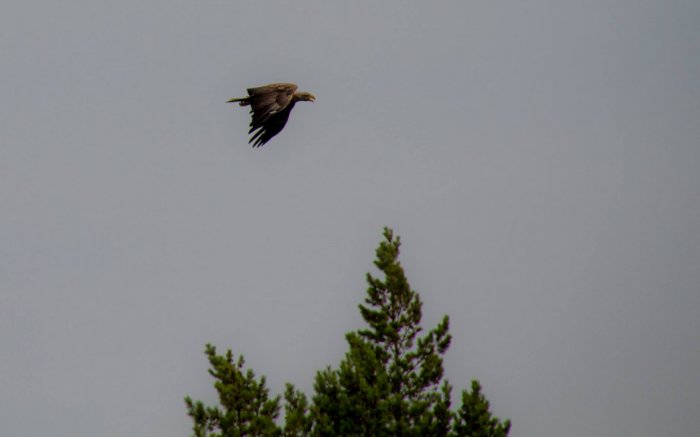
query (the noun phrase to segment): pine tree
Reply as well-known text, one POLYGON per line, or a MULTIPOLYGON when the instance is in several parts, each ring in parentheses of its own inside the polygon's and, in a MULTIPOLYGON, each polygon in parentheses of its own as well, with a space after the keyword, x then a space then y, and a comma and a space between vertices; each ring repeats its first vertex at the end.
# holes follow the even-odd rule
POLYGON ((317 435, 340 435, 415 436, 446 435, 450 425, 450 385, 446 382, 440 385, 443 375, 442 356, 450 345, 449 320, 447 316, 432 330, 421 337, 422 302, 419 295, 410 288, 399 259, 400 238, 394 236, 391 230, 384 228, 384 240, 376 251, 375 265, 384 275, 383 280, 367 274, 368 290, 364 305, 359 305, 360 313, 370 328, 347 334, 346 339, 350 349, 337 371, 328 369, 318 374, 316 380, 313 412, 316 423, 314 430, 317 435))
POLYGON ((456 436, 475 437, 507 437, 510 429, 511 424, 509 420, 501 423, 499 419, 493 417, 489 410, 489 403, 481 392, 481 387, 478 381, 472 380, 472 392, 462 391, 462 406, 455 416, 454 431, 452 435, 456 436))
POLYGON ((188 411, 194 422, 193 429, 195 437, 228 437, 251 436, 272 436, 281 435, 281 429, 274 423, 280 412, 280 401, 279 396, 270 399, 264 376, 257 380, 254 373, 251 369, 244 371, 244 359, 242 355, 235 363, 231 349, 224 355, 217 355, 215 346, 207 344, 205 350, 211 366, 209 373, 216 379, 214 385, 219 395, 219 401, 222 407, 207 407, 200 401, 194 402, 189 396, 185 398, 188 411))
POLYGON ((242 355, 236 362, 230 349, 225 355, 217 355, 215 347, 208 344, 205 351, 211 365, 210 373, 215 379, 214 385, 219 394, 220 407, 209 407, 186 396, 187 413, 193 418, 194 437, 275 436, 435 436, 508 437, 511 421, 503 422, 492 416, 478 381, 472 381, 472 391, 462 391, 462 406, 456 413, 450 410, 451 386, 443 377, 443 357, 450 345, 449 318, 445 315, 436 327, 424 334, 421 326, 422 302, 418 293, 411 289, 399 260, 400 239, 385 227, 383 240, 376 251, 375 265, 384 276, 379 279, 367 273, 367 295, 359 310, 368 327, 345 335, 349 349, 337 370, 329 367, 317 373, 311 403, 304 394, 288 383, 284 394, 285 412, 283 427, 277 424, 280 412, 280 396, 270 398, 264 375, 257 380, 252 370, 245 370, 242 355))
POLYGON ((308 411, 308 401, 304 393, 296 390, 293 385, 288 383, 286 387, 284 398, 285 398, 285 422, 283 435, 287 437, 300 437, 309 435, 312 425, 312 420, 308 411))

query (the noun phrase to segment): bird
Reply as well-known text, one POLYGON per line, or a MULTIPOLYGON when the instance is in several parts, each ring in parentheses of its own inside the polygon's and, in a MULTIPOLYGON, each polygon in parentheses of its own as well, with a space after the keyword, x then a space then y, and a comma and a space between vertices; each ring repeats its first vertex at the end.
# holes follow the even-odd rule
POLYGON ((247 89, 248 96, 240 98, 232 98, 226 103, 237 103, 241 106, 250 106, 251 120, 249 134, 253 134, 249 140, 253 147, 261 147, 282 130, 287 122, 291 111, 298 101, 315 101, 315 96, 307 92, 299 92, 296 84, 290 83, 276 83, 247 89))

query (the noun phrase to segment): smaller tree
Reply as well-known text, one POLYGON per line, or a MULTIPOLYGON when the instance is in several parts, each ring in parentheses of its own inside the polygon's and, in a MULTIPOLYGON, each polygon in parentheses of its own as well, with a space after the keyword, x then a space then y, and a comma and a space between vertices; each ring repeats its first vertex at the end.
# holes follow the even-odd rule
POLYGON ((455 415, 455 421, 452 434, 455 436, 476 437, 507 437, 511 426, 510 420, 506 420, 501 423, 499 419, 492 416, 489 403, 481 392, 481 386, 477 380, 473 380, 471 393, 466 390, 462 391, 462 405, 459 411, 455 415))
MULTIPOLYGON (((266 436, 281 435, 282 431, 275 423, 280 411, 280 400, 279 396, 270 399, 265 377, 257 379, 251 369, 244 371, 244 359, 242 355, 235 363, 231 349, 224 355, 217 355, 215 346, 207 343, 205 351, 211 365, 209 372, 216 380, 214 385, 219 395, 220 407, 207 407, 200 401, 194 402, 188 395, 185 399, 188 414, 194 421, 193 429, 195 437, 217 437, 266 436)), ((305 405, 294 391, 293 387, 288 387, 288 392, 299 406, 305 405)))
POLYGON ((283 433, 285 437, 297 437, 308 436, 312 427, 313 422, 308 413, 309 409, 308 401, 305 394, 295 389, 292 384, 287 383, 284 396, 285 400, 285 421, 283 433))

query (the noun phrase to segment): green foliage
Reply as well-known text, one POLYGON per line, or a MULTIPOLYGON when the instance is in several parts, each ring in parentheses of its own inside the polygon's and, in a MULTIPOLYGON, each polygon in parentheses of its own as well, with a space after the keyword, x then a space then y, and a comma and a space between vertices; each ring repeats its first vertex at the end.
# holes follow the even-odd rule
POLYGON ((189 396, 185 398, 188 411, 194 422, 193 430, 195 437, 228 437, 251 436, 271 436, 280 435, 281 431, 275 422, 280 410, 280 397, 270 398, 264 375, 257 381, 254 372, 250 369, 244 372, 244 359, 242 355, 235 363, 231 350, 227 351, 226 355, 217 355, 215 346, 207 343, 205 351, 211 366, 209 373, 216 379, 214 386, 218 393, 221 407, 205 407, 201 401, 194 402, 189 396))
POLYGON ((421 337, 422 302, 419 295, 410 288, 402 267, 398 261, 400 238, 394 238, 392 231, 384 228, 384 240, 376 251, 375 265, 384 275, 384 280, 367 274, 368 289, 364 305, 359 305, 360 313, 370 328, 350 333, 346 337, 350 349, 337 371, 326 370, 317 375, 314 402, 314 418, 324 425, 317 435, 326 435, 330 432, 340 435, 399 435, 414 436, 446 435, 449 428, 450 385, 446 382, 439 386, 443 375, 442 356, 450 345, 449 320, 447 316, 432 330, 421 337))
POLYGON ((217 355, 214 347, 208 344, 206 349, 221 407, 209 407, 185 397, 188 413, 193 418, 194 437, 271 436, 438 436, 507 437, 511 421, 502 423, 491 415, 488 402, 481 393, 481 387, 477 381, 472 381, 472 392, 462 391, 462 407, 457 412, 451 412, 451 386, 443 377, 443 356, 450 346, 449 319, 446 315, 432 330, 424 334, 421 325, 423 304, 418 293, 411 289, 399 260, 400 239, 385 227, 383 240, 376 251, 375 265, 384 276, 379 279, 367 273, 367 296, 358 309, 369 328, 347 333, 348 351, 337 369, 329 367, 317 373, 314 384, 314 393, 310 405, 306 396, 288 383, 284 394, 285 406, 284 427, 277 424, 280 411, 280 397, 270 398, 264 376, 257 380, 252 370, 244 371, 243 356, 234 362, 231 350, 224 356, 217 355))
POLYGON ((309 435, 312 426, 312 422, 311 418, 308 414, 308 402, 306 396, 301 392, 296 390, 293 385, 288 383, 286 387, 284 398, 286 403, 285 408, 285 424, 283 432, 283 436, 305 436, 309 435))
POLYGON ((462 406, 455 416, 454 433, 452 434, 456 436, 477 437, 507 437, 512 423, 508 420, 502 423, 496 418, 492 417, 489 408, 489 403, 481 392, 481 387, 478 381, 472 380, 472 392, 465 390, 462 393, 462 406))

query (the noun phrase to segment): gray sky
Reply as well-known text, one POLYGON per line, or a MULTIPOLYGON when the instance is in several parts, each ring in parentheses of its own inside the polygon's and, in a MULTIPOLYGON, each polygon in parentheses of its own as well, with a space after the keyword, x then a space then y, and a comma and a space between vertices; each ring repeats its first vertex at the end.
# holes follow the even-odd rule
POLYGON ((689 436, 700 428, 700 7, 699 1, 586 1, 335 2, 133 1, 9 1, 3 3, 0 25, 0 431, 3 436, 167 436, 191 434, 182 396, 215 401, 203 348, 206 341, 245 355, 250 366, 279 393, 287 380, 310 393, 315 370, 338 363, 347 348, 342 335, 363 325, 357 312, 382 226, 389 225, 404 238, 402 260, 412 285, 424 299, 426 328, 449 313, 454 340, 446 358, 446 374, 457 392, 479 378, 496 415, 513 419, 512 436, 689 436), (285 130, 262 149, 247 146, 247 110, 224 103, 248 87, 288 80, 317 95, 317 102, 298 104, 285 130))

